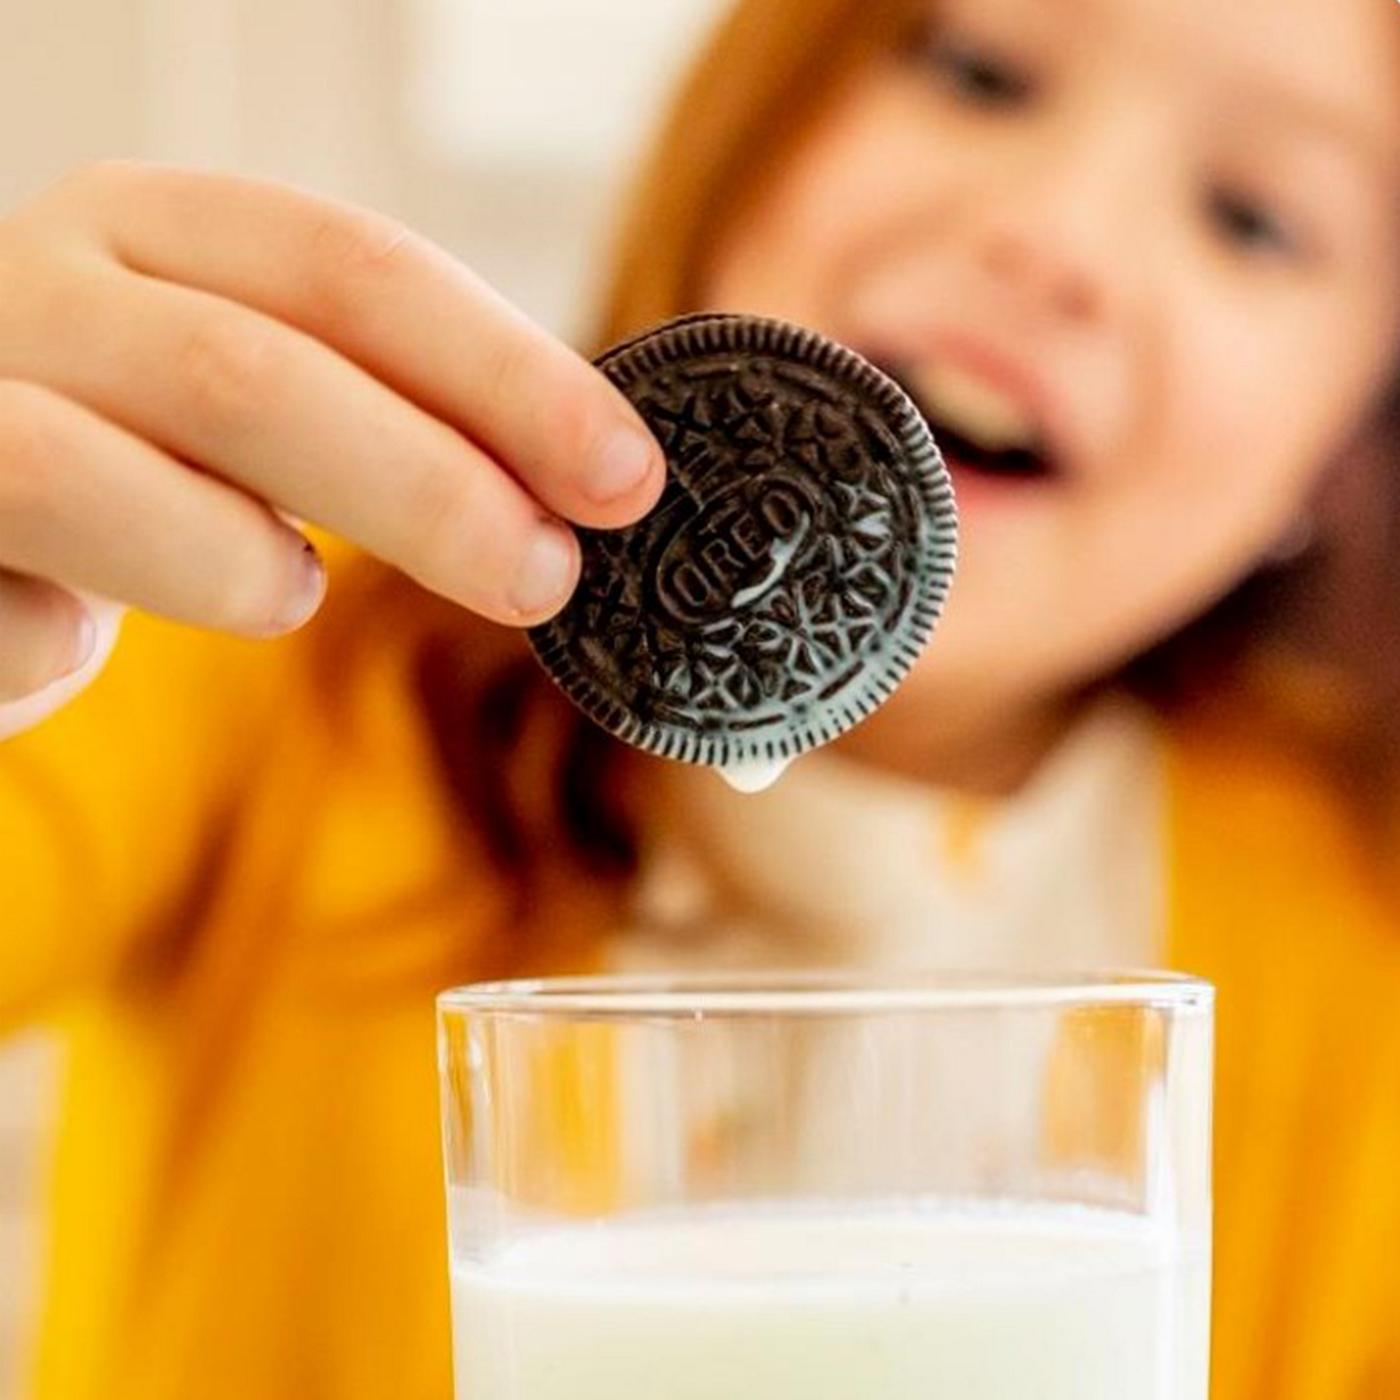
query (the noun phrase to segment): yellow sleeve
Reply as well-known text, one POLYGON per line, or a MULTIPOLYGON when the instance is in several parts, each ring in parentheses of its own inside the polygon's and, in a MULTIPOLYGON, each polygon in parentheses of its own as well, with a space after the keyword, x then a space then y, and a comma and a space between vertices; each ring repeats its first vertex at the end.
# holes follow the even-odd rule
POLYGON ((134 614, 127 618, 113 658, 93 685, 62 710, 27 733, 0 742, 0 1029, 48 1011, 56 998, 111 975, 141 950, 143 931, 159 927, 209 849, 221 811, 237 794, 239 759, 275 710, 277 690, 297 655, 300 641, 249 642, 219 637, 134 614))

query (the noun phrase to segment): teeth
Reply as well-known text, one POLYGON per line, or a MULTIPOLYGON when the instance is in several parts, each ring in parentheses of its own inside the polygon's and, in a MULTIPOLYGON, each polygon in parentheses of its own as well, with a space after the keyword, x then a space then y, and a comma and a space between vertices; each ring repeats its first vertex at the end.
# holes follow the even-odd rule
POLYGON ((919 370, 913 377, 914 384, 932 416, 983 449, 992 452, 1035 448, 1039 436, 1036 425, 1020 406, 1007 395, 988 385, 985 381, 948 366, 930 366, 919 370))

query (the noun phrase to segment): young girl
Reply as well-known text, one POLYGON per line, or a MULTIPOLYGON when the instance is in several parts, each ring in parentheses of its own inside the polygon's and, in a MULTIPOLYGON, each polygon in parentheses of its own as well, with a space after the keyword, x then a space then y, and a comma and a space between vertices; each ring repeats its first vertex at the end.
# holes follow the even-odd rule
POLYGON ((114 164, 75 175, 0 225, 0 676, 10 737, 0 748, 0 1023, 61 1016, 69 1060, 36 1391, 43 1400, 448 1399, 450 1379, 432 1025, 433 992, 477 976, 664 962, 1170 963, 1220 986, 1215 1400, 1359 1400, 1400 1395, 1400 942, 1393 925, 1396 668, 1400 298, 1400 33, 1389 0, 743 0, 700 62, 663 135, 623 235, 597 344, 683 309, 723 307, 789 317, 842 339, 896 373, 926 411, 948 453, 963 512, 963 560, 947 620, 907 684, 878 716, 758 799, 611 744, 553 694, 512 629, 559 606, 578 568, 569 523, 613 527, 644 514, 663 484, 659 451, 606 381, 439 252, 384 220, 246 181, 114 164), (317 623, 283 642, 237 641, 131 614, 108 665, 111 600, 245 638, 291 631, 318 609, 324 573, 299 520, 351 540, 317 623))

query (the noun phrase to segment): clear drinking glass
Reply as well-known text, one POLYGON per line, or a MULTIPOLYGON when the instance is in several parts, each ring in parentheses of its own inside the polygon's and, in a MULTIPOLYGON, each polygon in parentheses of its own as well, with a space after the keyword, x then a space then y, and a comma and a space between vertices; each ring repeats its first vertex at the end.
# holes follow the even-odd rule
POLYGON ((1138 974, 1074 979, 814 975, 725 979, 581 979, 473 986, 444 993, 439 1008, 458 1400, 1116 1400, 1205 1400, 1207 1389, 1213 992, 1194 979, 1138 974))

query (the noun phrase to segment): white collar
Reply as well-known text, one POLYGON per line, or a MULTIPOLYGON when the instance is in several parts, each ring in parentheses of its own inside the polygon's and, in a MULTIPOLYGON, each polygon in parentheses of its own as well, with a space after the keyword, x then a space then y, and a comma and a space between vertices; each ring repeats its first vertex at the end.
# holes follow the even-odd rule
POLYGON ((1159 961, 1164 941, 1161 760, 1157 730, 1142 708, 1114 699, 1095 706, 1019 794, 996 802, 977 801, 872 769, 826 750, 799 760, 773 789, 754 795, 736 794, 713 773, 668 765, 660 780, 657 820, 648 840, 631 932, 618 946, 616 962, 626 967, 873 962, 985 968, 1130 966, 1159 961))

